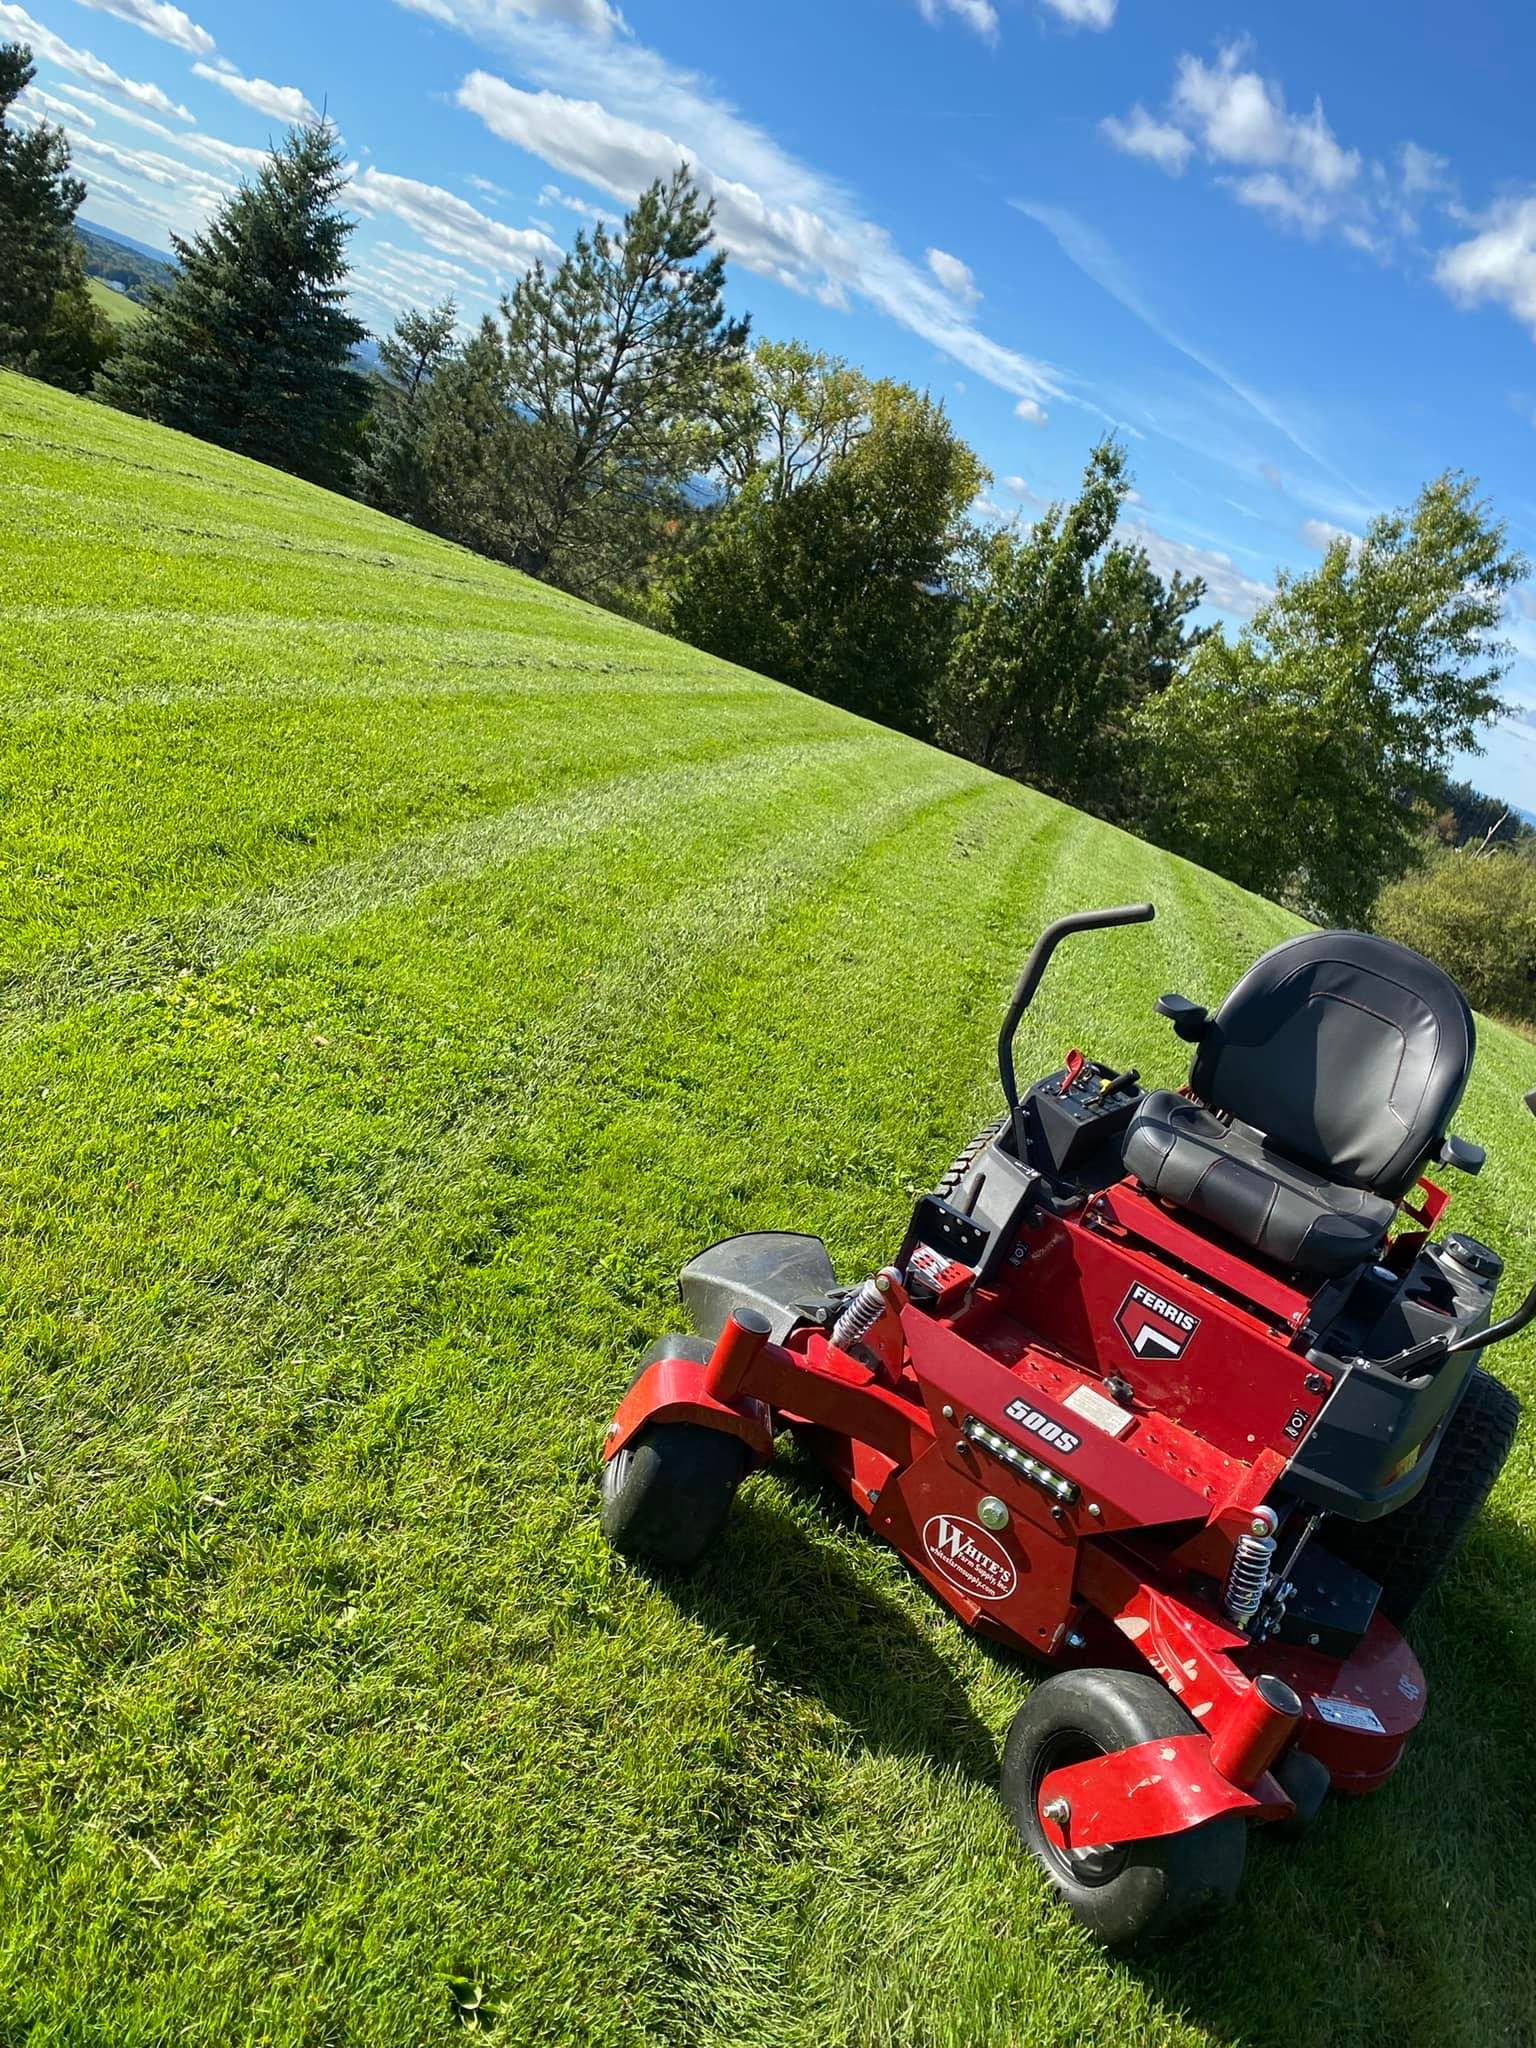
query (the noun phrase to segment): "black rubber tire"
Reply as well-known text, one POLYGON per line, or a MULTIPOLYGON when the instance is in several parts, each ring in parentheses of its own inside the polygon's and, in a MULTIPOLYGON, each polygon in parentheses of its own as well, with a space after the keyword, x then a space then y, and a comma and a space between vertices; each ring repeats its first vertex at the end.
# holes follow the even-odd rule
POLYGON ((1169 1939, 1190 1931, 1232 1900, 1240 1884, 1246 1853, 1246 1822, 1229 1814, 1181 1834, 1131 1843, 1102 1856, 1088 1850, 1075 1859, 1057 1850, 1046 1837, 1038 1808, 1038 1787, 1050 1770, 1145 1742, 1198 1732, 1198 1726, 1155 1676, 1091 1668, 1057 1674, 1041 1682, 1015 1716, 1003 1752, 1001 1798, 1020 1837, 1078 1921, 1105 1947, 1120 1948, 1143 1939, 1169 1939))
POLYGON ((1294 1842, 1303 1838, 1316 1818, 1331 1788, 1331 1777, 1326 1767, 1310 1753, 1292 1748, 1274 1768, 1274 1775, 1293 1803, 1296 1812, 1289 1819, 1270 1823, 1265 1832, 1276 1839, 1294 1842))
POLYGON ((995 1119, 973 1138, 956 1158, 938 1182, 934 1192, 948 1201, 959 1188, 966 1174, 982 1150, 1007 1126, 1009 1120, 1006 1113, 995 1119))
POLYGON ((1475 1369, 1443 1438, 1423 1487, 1408 1504, 1374 1522, 1352 1523, 1333 1517, 1325 1526, 1320 1539, 1330 1552, 1373 1578, 1383 1588, 1378 1610, 1400 1627, 1445 1573, 1465 1534, 1491 1492, 1511 1448, 1519 1422, 1520 1404, 1513 1392, 1480 1367, 1475 1369))
POLYGON ((694 1565, 719 1538, 749 1458, 739 1437, 692 1423, 666 1423, 645 1427, 603 1467, 601 1485, 603 1503, 600 1524, 605 1538, 622 1554, 634 1560, 680 1568, 694 1565))

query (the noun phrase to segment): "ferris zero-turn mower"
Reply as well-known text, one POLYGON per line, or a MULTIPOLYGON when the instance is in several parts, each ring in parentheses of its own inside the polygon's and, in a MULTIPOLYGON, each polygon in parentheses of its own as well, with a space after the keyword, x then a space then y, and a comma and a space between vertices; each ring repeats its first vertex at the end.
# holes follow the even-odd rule
POLYGON ((1006 1114, 977 1137, 915 1211, 894 1263, 856 1287, 840 1286, 819 1238, 763 1232, 715 1244, 682 1270, 681 1295, 696 1332, 653 1345, 609 1426, 603 1482, 605 1534, 623 1553, 664 1564, 691 1564, 718 1536, 741 1478, 771 1459, 776 1431, 788 1427, 946 1605, 981 1636, 1056 1665, 1017 1712, 1004 1747, 1001 1795, 1023 1841, 1082 1924, 1109 1945, 1180 1932, 1237 1891, 1250 1823, 1298 1833, 1329 1793, 1368 1794, 1390 1776, 1425 1708, 1425 1677, 1398 1628, 1443 1570, 1500 1472, 1519 1419, 1515 1396, 1477 1366, 1480 1353, 1536 1319, 1536 1287, 1503 1322, 1490 1322, 1501 1259, 1470 1236, 1434 1236, 1447 1196, 1420 1174, 1431 1160, 1475 1173, 1484 1154, 1448 1131, 1474 1056, 1474 1019, 1455 983, 1420 955, 1373 936, 1325 931, 1289 940, 1258 959, 1215 1012, 1168 994, 1155 1007, 1195 1049, 1187 1088, 1158 1092, 1073 1050, 1062 1068, 1019 1093, 1012 1041, 1053 949, 1067 934, 1151 919, 1151 905, 1063 917, 1038 940, 1007 1009, 998 1050, 1006 1114))

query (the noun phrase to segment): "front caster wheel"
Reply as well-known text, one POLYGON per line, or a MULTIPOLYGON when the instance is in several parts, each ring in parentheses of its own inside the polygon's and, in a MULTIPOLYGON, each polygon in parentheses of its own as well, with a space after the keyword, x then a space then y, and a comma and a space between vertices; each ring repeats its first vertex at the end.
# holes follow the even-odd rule
POLYGON ((739 1438, 698 1424, 676 1422, 645 1427, 603 1467, 601 1529, 614 1548, 632 1559, 675 1567, 692 1566, 719 1537, 748 1461, 747 1450, 739 1438))
POLYGON ((1005 1744, 1001 1789, 1004 1803, 1023 1842, 1079 1922, 1103 1945, 1120 1948, 1143 1938, 1167 1938, 1184 1933, 1232 1900, 1240 1883, 1246 1852, 1246 1823, 1232 1814, 1179 1834, 1119 1845, 1062 1850, 1047 1837, 1040 1810, 1040 1787, 1050 1772, 1145 1742, 1198 1732, 1198 1726, 1155 1677, 1087 1668, 1043 1679, 1014 1718, 1005 1744))

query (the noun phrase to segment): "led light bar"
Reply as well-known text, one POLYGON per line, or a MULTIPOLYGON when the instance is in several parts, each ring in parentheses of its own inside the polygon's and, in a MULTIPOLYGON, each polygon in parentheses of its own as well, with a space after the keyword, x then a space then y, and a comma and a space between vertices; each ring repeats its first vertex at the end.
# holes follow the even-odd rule
POLYGON ((964 1436, 1062 1504, 1071 1504, 1079 1498, 1079 1489, 1076 1483, 1054 1471, 987 1424, 972 1416, 967 1416, 962 1426, 964 1436))

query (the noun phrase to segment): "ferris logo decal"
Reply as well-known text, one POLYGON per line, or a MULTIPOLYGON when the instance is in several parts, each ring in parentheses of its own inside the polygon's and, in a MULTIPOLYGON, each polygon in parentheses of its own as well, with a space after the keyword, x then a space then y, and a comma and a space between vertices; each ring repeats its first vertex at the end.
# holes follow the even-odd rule
POLYGON ((1014 1400, 1008 1404, 1004 1412, 1007 1417, 1021 1424, 1049 1444, 1061 1455, 1067 1455, 1076 1450, 1081 1442, 1080 1436, 1064 1429, 1021 1400, 1014 1400))
POLYGON ((1133 1284, 1115 1316, 1115 1323, 1133 1354, 1140 1358, 1171 1360, 1181 1357, 1200 1326, 1201 1318, 1138 1283, 1133 1284))
POLYGON ((988 1533, 968 1519, 939 1513, 928 1520, 923 1529, 923 1545, 933 1565, 946 1580, 974 1599, 997 1601, 1007 1598, 1014 1590, 1018 1578, 1013 1564, 988 1533))

